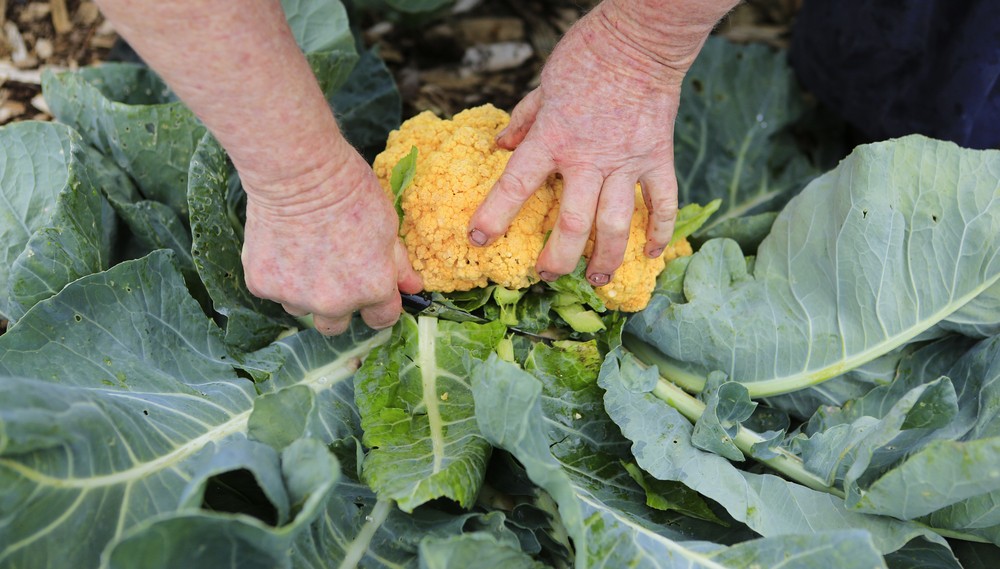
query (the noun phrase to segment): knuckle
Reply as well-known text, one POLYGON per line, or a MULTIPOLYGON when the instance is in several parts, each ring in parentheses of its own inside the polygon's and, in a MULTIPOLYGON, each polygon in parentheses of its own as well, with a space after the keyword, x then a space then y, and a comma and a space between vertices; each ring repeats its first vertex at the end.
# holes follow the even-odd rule
POLYGON ((616 240, 627 239, 631 225, 631 217, 609 216, 599 216, 597 223, 597 231, 599 240, 609 239, 616 240))
POLYGON ((653 202, 650 214, 653 221, 658 224, 668 224, 675 221, 677 214, 676 202, 669 200, 665 200, 665 201, 653 202))
POLYGON ((589 235, 592 227, 589 219, 579 213, 570 211, 560 213, 557 226, 560 232, 568 237, 575 238, 583 237, 589 235))
POLYGON ((505 171, 498 180, 498 188, 501 194, 505 194, 510 199, 518 203, 522 202, 531 196, 534 192, 535 188, 530 187, 520 174, 510 171, 505 171))
POLYGON ((399 312, 393 311, 391 312, 387 311, 373 314, 364 314, 363 318, 367 325, 374 329, 382 329, 391 327, 399 320, 399 312))

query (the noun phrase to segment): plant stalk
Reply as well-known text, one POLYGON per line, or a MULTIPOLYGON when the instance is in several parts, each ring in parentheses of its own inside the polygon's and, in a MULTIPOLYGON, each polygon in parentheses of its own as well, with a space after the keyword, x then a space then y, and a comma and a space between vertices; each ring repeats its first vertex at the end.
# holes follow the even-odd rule
MULTIPOLYGON (((846 496, 843 491, 827 484, 823 479, 808 471, 799 457, 782 448, 773 449, 777 455, 768 459, 753 457, 752 446, 766 441, 761 435, 740 425, 733 441, 737 448, 746 455, 750 456, 791 479, 807 487, 843 498, 846 496)), ((653 390, 654 395, 676 409, 694 424, 704 412, 706 407, 704 403, 661 376, 653 390)))

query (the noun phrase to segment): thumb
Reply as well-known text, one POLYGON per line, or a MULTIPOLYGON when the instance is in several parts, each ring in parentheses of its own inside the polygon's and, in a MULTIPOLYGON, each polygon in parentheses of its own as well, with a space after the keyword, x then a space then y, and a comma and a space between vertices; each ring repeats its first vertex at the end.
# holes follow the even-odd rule
POLYGON ((395 248, 395 258, 397 270, 397 287, 400 292, 408 294, 413 294, 421 291, 423 287, 422 278, 413 268, 408 258, 407 252, 401 241, 397 240, 395 248))
POLYGON ((497 145, 507 150, 514 150, 523 140, 534 123, 538 112, 541 106, 541 92, 536 88, 527 95, 516 105, 511 114, 511 120, 507 127, 496 136, 497 145))

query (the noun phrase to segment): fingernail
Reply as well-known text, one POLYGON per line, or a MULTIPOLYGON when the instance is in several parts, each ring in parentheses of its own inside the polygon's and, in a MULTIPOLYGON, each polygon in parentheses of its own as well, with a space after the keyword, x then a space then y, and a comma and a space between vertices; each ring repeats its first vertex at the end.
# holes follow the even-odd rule
POLYGON ((602 273, 595 273, 588 276, 588 278, 593 285, 598 286, 603 286, 607 284, 610 280, 610 275, 602 273))
POLYGON ((662 248, 657 248, 649 251, 647 254, 650 258, 656 258, 660 256, 663 252, 663 248, 661 247, 662 248))
POLYGON ((478 229, 471 229, 468 234, 470 241, 474 243, 475 245, 482 246, 486 244, 488 239, 485 233, 478 229))
POLYGON ((544 281, 551 282, 557 280, 559 276, 553 273, 546 271, 539 271, 539 275, 544 281))
POLYGON ((495 137, 495 141, 499 141, 502 137, 506 135, 508 128, 503 128, 495 137))

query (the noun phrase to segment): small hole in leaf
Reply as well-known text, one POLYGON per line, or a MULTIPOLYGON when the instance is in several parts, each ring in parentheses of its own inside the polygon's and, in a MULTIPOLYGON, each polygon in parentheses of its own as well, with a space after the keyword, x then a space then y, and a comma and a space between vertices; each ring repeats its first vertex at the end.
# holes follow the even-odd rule
POLYGON ((693 79, 691 83, 692 87, 696 93, 702 93, 704 89, 704 86, 701 80, 697 79, 693 79))
POLYGON ((145 126, 146 131, 151 134, 155 133, 155 125, 152 123, 146 123, 145 126))
POLYGON ((143 412, 144 416, 148 416, 149 414, 148 410, 147 409, 143 409, 143 412))
POLYGON ((252 382, 255 380, 252 375, 244 369, 240 368, 234 368, 237 376, 243 379, 246 379, 252 382))
POLYGON ((938 217, 939 216, 931 214, 933 215, 931 217, 933 222, 938 222, 938 217))
POLYGON ((83 319, 81 315, 79 314, 75 314, 74 316, 74 320, 77 322, 82 322, 83 319))
POLYGON ((869 210, 865 209, 861 211, 863 212, 862 213, 863 219, 867 218, 868 211, 869 210))

